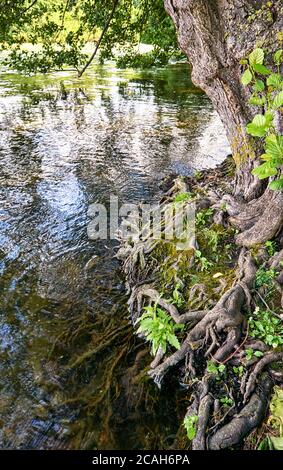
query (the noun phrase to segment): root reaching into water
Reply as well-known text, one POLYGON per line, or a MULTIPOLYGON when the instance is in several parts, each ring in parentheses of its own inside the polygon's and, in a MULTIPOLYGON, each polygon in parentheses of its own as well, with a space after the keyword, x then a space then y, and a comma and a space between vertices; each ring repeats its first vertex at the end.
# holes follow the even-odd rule
MULTIPOLYGON (((250 247, 274 238, 282 232, 282 195, 276 197, 276 217, 272 220, 263 208, 263 202, 269 198, 266 192, 261 199, 247 204, 223 194, 223 189, 212 193, 208 184, 199 183, 201 197, 193 182, 189 181, 193 185, 184 187, 177 182, 161 201, 164 208, 180 191, 194 193, 198 209, 201 213, 195 247, 202 253, 196 257, 194 246, 182 254, 176 252, 168 242, 153 243, 149 237, 130 246, 122 247, 118 256, 123 259, 130 294, 129 307, 133 324, 142 315, 144 305, 157 305, 168 314, 175 324, 184 324, 185 328, 180 337, 180 348, 165 353, 160 347, 147 373, 159 387, 166 386, 166 376, 169 370, 182 377, 181 381, 188 391, 190 403, 185 417, 198 416, 196 431, 192 444, 192 449, 220 449, 237 445, 259 424, 265 416, 274 380, 280 381, 280 374, 273 370, 275 365, 282 361, 283 355, 279 345, 271 352, 269 343, 261 340, 264 336, 250 331, 249 322, 256 308, 267 309, 274 318, 282 319, 275 295, 270 308, 263 295, 256 287, 259 259, 250 247), (174 285, 180 286, 183 293, 182 300, 172 297, 174 285), (230 223, 243 231, 234 238, 230 223), (211 217, 209 223, 205 218, 208 213, 211 217), (224 233, 220 223, 225 225, 224 233), (224 212, 223 201, 227 205, 224 212)), ((273 284, 283 300, 282 249, 268 259, 267 251, 261 245, 265 268, 278 272, 273 284)))

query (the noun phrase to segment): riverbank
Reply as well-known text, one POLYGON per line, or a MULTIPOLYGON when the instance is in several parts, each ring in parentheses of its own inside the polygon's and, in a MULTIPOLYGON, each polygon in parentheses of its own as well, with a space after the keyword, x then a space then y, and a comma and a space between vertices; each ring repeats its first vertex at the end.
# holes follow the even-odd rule
POLYGON ((169 377, 175 376, 179 387, 185 390, 187 408, 172 446, 177 449, 187 448, 216 450, 226 448, 256 449, 260 446, 264 448, 279 448, 282 443, 280 415, 274 416, 274 402, 282 404, 282 391, 278 386, 282 381, 282 352, 283 336, 281 308, 282 296, 282 280, 280 276, 282 256, 282 241, 280 237, 250 250, 238 246, 235 241, 237 230, 227 212, 226 196, 232 192, 235 169, 232 159, 228 159, 215 169, 199 172, 193 177, 170 179, 164 182, 164 196, 160 202, 163 212, 170 205, 175 207, 174 216, 176 219, 180 202, 183 207, 194 202, 196 206, 196 238, 194 247, 181 252, 176 246, 176 241, 168 241, 163 237, 157 242, 151 238, 153 229, 148 231, 147 237, 134 242, 124 243, 117 255, 123 260, 123 267, 129 292, 129 309, 136 333, 150 344, 153 357, 146 370, 157 386, 166 389, 169 377), (273 407, 269 410, 272 393, 273 407))

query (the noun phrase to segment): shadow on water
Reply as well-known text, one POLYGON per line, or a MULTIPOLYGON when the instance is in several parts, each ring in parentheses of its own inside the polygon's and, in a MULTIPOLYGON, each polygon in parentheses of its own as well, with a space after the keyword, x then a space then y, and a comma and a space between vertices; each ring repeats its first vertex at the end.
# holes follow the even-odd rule
POLYGON ((156 199, 159 195, 158 183, 163 176, 173 173, 190 174, 196 169, 215 165, 226 155, 227 147, 223 131, 209 101, 190 81, 188 66, 184 64, 150 71, 117 70, 110 64, 104 67, 96 66, 82 80, 67 71, 45 76, 22 77, 14 73, 1 72, 0 77, 0 376, 0 448, 149 449, 170 447, 186 402, 186 395, 171 378, 159 392, 143 371, 151 360, 146 346, 134 337, 127 317, 125 293, 118 263, 114 258, 116 242, 107 240, 95 243, 87 238, 87 211, 89 204, 95 201, 107 203, 110 194, 118 195, 120 203, 156 199))

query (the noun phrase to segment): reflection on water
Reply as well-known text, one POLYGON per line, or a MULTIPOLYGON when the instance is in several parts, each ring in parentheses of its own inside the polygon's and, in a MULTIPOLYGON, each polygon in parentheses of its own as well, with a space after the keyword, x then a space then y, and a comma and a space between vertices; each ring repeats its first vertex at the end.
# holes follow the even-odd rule
POLYGON ((46 76, 24 77, 11 73, 0 73, 0 381, 0 446, 6 448, 155 448, 166 446, 176 429, 178 407, 165 391, 158 392, 150 382, 145 380, 137 388, 132 378, 149 359, 142 343, 133 338, 126 314, 122 281, 114 255, 115 244, 108 242, 93 243, 86 238, 87 208, 92 201, 107 202, 110 194, 118 195, 121 203, 158 198, 158 183, 163 176, 172 173, 190 174, 196 169, 215 165, 228 151, 224 133, 208 99, 191 84, 187 65, 177 65, 154 71, 119 71, 109 65, 95 68, 81 79, 70 73, 62 72, 46 76), (172 409, 170 418, 164 414, 164 404, 172 409), (87 352, 87 358, 80 359, 87 352))

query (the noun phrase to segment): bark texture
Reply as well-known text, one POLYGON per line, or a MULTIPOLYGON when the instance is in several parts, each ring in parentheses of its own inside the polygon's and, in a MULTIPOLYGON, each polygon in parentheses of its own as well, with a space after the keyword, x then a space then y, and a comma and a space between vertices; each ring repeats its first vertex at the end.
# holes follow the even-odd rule
POLYGON ((224 125, 230 142, 233 155, 236 162, 244 165, 238 175, 237 194, 242 192, 246 200, 250 200, 260 195, 264 188, 263 183, 251 175, 256 156, 261 150, 252 138, 247 135, 245 127, 255 113, 254 109, 247 103, 248 93, 247 89, 241 85, 240 78, 243 71, 239 61, 245 57, 259 44, 271 51, 279 47, 277 33, 282 29, 283 5, 281 0, 274 0, 271 7, 269 2, 261 0, 164 0, 165 7, 175 24, 180 47, 187 56, 192 66, 192 78, 194 83, 205 91, 210 98, 224 125))

